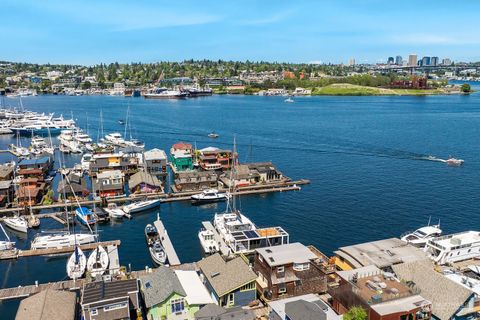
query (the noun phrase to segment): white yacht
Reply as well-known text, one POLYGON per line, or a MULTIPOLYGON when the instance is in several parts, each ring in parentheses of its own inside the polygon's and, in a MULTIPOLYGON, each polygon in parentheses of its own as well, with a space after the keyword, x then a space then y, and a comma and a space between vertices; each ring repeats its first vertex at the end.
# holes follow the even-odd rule
POLYGON ((85 255, 81 249, 77 246, 76 246, 74 251, 70 257, 69 257, 66 268, 67 272, 67 275, 72 279, 77 279, 82 277, 85 272, 87 260, 85 255))
POLYGON ((435 262, 441 265, 471 259, 480 258, 480 232, 476 231, 467 231, 463 232, 444 236, 428 240, 424 249, 428 256, 435 262))
POLYGON ((157 230, 154 225, 148 223, 145 229, 145 235, 147 244, 152 260, 158 265, 163 265, 167 263, 167 256, 163 247, 157 230))
POLYGON ((122 210, 122 208, 117 206, 116 203, 109 203, 107 207, 108 208, 104 208, 104 211, 107 212, 112 219, 122 219, 126 214, 124 210, 122 210))
POLYGON ((16 216, 12 217, 4 217, 3 220, 4 224, 8 227, 16 231, 27 233, 28 229, 28 225, 26 219, 23 217, 19 216, 16 216))
POLYGON ((65 147, 62 149, 66 152, 77 153, 81 153, 81 147, 78 141, 74 140, 73 135, 73 130, 62 130, 59 139, 62 147, 65 147))
POLYGON ((88 134, 82 132, 78 132, 74 134, 73 139, 82 144, 92 143, 93 141, 89 136, 88 134))
POLYGON ((242 231, 251 231, 256 229, 255 224, 248 218, 238 211, 234 211, 236 212, 216 213, 214 217, 214 226, 227 245, 234 242, 233 232, 242 231))
POLYGON ((230 193, 222 193, 220 192, 216 189, 208 189, 201 192, 203 193, 193 195, 191 196, 192 204, 210 203, 214 202, 225 201, 230 197, 230 193))
POLYGON ((215 240, 213 231, 209 230, 201 230, 198 235, 202 249, 206 255, 210 255, 215 253, 219 251, 219 245, 215 240))
POLYGON ((125 141, 121 134, 117 132, 113 132, 115 133, 107 134, 104 139, 104 140, 107 144, 108 143, 119 146, 123 146, 125 145, 125 141))
POLYGON ((107 270, 109 263, 109 258, 107 252, 103 246, 99 246, 91 252, 89 257, 87 261, 87 270, 92 277, 100 276, 104 274, 107 270))
POLYGON ((412 232, 409 232, 401 236, 401 240, 405 242, 409 243, 417 247, 424 247, 428 240, 441 236, 442 232, 439 224, 437 225, 430 225, 422 227, 412 232))
POLYGON ((38 234, 31 243, 31 249, 34 250, 41 249, 58 248, 62 248, 74 246, 75 244, 82 245, 96 242, 97 238, 96 235, 88 233, 75 233, 65 232, 56 233, 41 235, 43 234, 38 234))
POLYGON ((9 150, 11 150, 11 152, 19 157, 26 157, 30 156, 30 150, 29 152, 28 148, 23 147, 14 145, 15 144, 10 144, 9 146, 9 150))
POLYGON ((453 157, 448 157, 450 158, 446 160, 447 165, 452 166, 460 166, 464 164, 464 160, 462 159, 457 159, 453 157))
POLYGON ((130 204, 123 206, 123 211, 127 214, 137 213, 143 211, 155 208, 159 206, 161 202, 160 199, 155 199, 151 200, 146 200, 142 201, 134 202, 130 204))
POLYGON ((15 243, 15 242, 10 241, 10 239, 3 227, 1 223, 0 226, 0 228, 5 236, 5 239, 7 240, 0 240, 0 251, 10 250, 14 249, 15 243))

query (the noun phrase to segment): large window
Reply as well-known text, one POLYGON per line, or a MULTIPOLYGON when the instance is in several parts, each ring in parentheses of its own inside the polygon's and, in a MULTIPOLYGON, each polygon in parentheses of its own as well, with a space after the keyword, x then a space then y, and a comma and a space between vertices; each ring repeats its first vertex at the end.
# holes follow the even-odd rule
POLYGON ((230 293, 229 295, 228 293, 227 300, 227 306, 233 306, 235 304, 234 297, 234 293, 230 293))
POLYGON ((127 303, 119 303, 115 304, 112 304, 104 307, 104 311, 110 311, 123 308, 127 307, 127 303))
POLYGON ((171 300, 171 312, 174 313, 178 313, 183 312, 184 308, 184 300, 182 297, 181 299, 177 299, 171 300))
POLYGON ((256 282, 251 282, 245 285, 240 288, 240 291, 250 291, 256 289, 256 282))
POLYGON ((310 266, 310 264, 308 263, 294 263, 293 268, 296 271, 301 271, 308 270, 310 266))

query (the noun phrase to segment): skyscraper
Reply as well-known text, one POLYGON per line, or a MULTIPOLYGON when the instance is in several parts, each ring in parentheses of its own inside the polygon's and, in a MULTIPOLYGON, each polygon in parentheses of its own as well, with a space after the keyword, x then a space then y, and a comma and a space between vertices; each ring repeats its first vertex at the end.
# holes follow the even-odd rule
POLYGON ((389 64, 393 64, 394 62, 394 58, 392 57, 388 57, 387 63, 389 64))
POLYGON ((395 59, 395 64, 399 66, 400 66, 404 63, 403 62, 402 56, 397 55, 395 59))
POLYGON ((416 66, 417 64, 417 55, 415 54, 410 54, 409 57, 408 62, 408 66, 416 66))
POLYGON ((349 61, 349 66, 355 66, 356 62, 355 63, 355 58, 350 58, 349 61))
POLYGON ((431 62, 431 58, 427 56, 424 56, 421 61, 421 66, 430 66, 431 62))
POLYGON ((442 65, 446 66, 450 66, 452 63, 451 59, 447 58, 444 58, 442 61, 442 65))
POLYGON ((439 65, 439 57, 433 56, 435 57, 431 57, 430 64, 431 66, 435 66, 439 65))

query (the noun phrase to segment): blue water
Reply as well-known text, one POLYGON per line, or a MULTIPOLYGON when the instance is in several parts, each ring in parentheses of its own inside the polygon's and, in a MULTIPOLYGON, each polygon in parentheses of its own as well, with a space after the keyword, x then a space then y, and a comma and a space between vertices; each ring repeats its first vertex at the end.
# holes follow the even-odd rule
MULTIPOLYGON (((147 148, 159 147, 167 151, 177 141, 188 141, 200 148, 210 146, 231 147, 235 134, 241 161, 271 161, 286 175, 293 179, 306 178, 312 182, 300 191, 241 197, 241 210, 259 226, 282 225, 290 234, 291 240, 314 245, 327 254, 331 254, 338 247, 366 241, 398 236, 403 232, 426 224, 431 215, 434 221, 440 219, 446 233, 480 228, 480 204, 478 196, 480 179, 480 94, 467 96, 397 97, 312 97, 296 98, 293 104, 284 103, 282 97, 217 96, 178 101, 162 101, 106 96, 42 96, 25 98, 22 103, 28 109, 72 116, 95 138, 99 131, 101 109, 105 133, 124 130, 116 121, 125 117, 129 105, 133 137, 145 140, 147 148), (423 156, 431 155, 446 159, 450 154, 466 160, 463 167, 448 167, 444 163, 419 160, 423 156), (213 141, 206 135, 213 130, 221 135, 213 141)), ((161 205, 160 215, 168 230, 181 261, 188 262, 202 258, 196 236, 202 220, 211 220, 215 212, 225 209, 223 204, 195 208, 188 203, 170 203, 161 205)), ((47 258, 35 257, 0 263, 0 288, 65 279, 66 257, 47 258)), ((124 222, 100 227, 101 239, 121 239, 120 256, 123 265, 131 264, 133 270, 152 264, 145 246, 143 227, 156 218, 156 210, 124 222)), ((0 304, 1 319, 14 317, 18 302, 10 301, 0 304)), ((42 229, 61 228, 55 221, 43 220, 42 229)), ((13 236, 19 247, 28 247, 30 241, 13 236)), ((0 145, 1 150, 10 142, 10 138, 1 137, 0 145)), ((17 104, 17 100, 4 99, 6 103, 17 104)), ((72 163, 76 159, 68 158, 67 162, 72 163)))

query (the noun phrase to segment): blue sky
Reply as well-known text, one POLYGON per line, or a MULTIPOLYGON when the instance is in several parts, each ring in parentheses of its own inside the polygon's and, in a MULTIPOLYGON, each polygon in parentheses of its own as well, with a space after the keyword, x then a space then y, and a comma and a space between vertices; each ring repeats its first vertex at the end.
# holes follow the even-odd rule
POLYGON ((377 62, 398 54, 405 57, 410 53, 451 58, 458 61, 480 61, 480 42, 479 23, 480 1, 472 0, 415 0, 397 1, 375 0, 329 0, 307 1, 298 0, 212 1, 207 0, 199 1, 81 0, 77 1, 59 0, 54 1, 44 0, 27 1, 19 0, 2 0, 0 56, 0 60, 35 62, 94 64, 102 62, 131 62, 180 61, 184 59, 211 59, 300 62, 347 62, 351 56, 358 62, 377 62))

